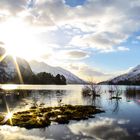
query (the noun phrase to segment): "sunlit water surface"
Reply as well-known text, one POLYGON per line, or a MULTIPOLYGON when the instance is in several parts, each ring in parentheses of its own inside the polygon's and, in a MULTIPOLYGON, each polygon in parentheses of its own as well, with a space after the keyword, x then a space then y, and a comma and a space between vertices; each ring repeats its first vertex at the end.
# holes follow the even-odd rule
POLYGON ((60 140, 98 140, 102 139, 109 140, 122 140, 126 139, 130 140, 134 139, 135 140, 140 139, 140 93, 131 96, 127 96, 125 92, 125 86, 118 87, 121 89, 122 95, 121 94, 122 99, 118 100, 114 99, 110 101, 110 95, 108 92, 108 86, 102 86, 102 92, 101 97, 97 97, 95 101, 91 96, 83 96, 81 92, 83 86, 79 85, 56 86, 50 85, 52 86, 46 86, 40 85, 36 86, 28 85, 21 86, 17 85, 0 85, 0 87, 8 90, 11 89, 20 89, 20 91, 11 93, 7 92, 3 93, 0 93, 0 112, 6 112, 6 106, 5 102, 7 102, 11 112, 21 111, 29 108, 34 105, 39 105, 41 104, 45 106, 59 106, 64 104, 83 105, 95 105, 105 110, 105 113, 95 115, 95 118, 91 118, 87 120, 76 121, 72 121, 68 124, 63 125, 53 124, 51 126, 41 129, 34 129, 28 130, 24 128, 15 127, 7 126, 0 126, 0 140, 45 140, 49 139, 60 140))

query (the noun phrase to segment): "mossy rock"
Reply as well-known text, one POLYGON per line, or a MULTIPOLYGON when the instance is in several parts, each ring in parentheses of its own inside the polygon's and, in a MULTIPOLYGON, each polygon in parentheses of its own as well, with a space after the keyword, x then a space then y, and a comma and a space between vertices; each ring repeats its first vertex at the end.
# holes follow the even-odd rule
POLYGON ((3 121, 4 117, 5 116, 0 116, 0 122, 3 121))
POLYGON ((60 124, 68 124, 70 119, 68 116, 62 115, 63 116, 58 116, 54 121, 59 123, 60 124))
MULTIPOLYGON (((105 112, 101 110, 96 108, 95 106, 90 106, 74 105, 76 106, 68 105, 63 105, 65 106, 55 107, 46 107, 48 108, 43 107, 39 107, 35 109, 31 108, 31 109, 25 111, 19 112, 14 113, 11 119, 12 121, 12 125, 8 119, 6 123, 5 121, 5 124, 22 127, 29 128, 27 129, 36 128, 42 128, 47 126, 51 124, 51 121, 54 121, 61 124, 68 123, 69 123, 70 120, 77 120, 88 119, 89 117, 93 117, 93 114, 105 112)), ((1 123, 4 118, 3 116, 2 116, 0 116, 1 123)))

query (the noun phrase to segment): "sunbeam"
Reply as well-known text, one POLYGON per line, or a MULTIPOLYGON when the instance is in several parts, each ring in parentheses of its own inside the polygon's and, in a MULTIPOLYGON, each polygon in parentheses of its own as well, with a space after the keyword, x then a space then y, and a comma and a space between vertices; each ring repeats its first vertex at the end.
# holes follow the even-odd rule
POLYGON ((15 68, 16 68, 19 80, 20 84, 24 84, 24 82, 21 74, 20 69, 17 62, 16 57, 16 56, 10 54, 6 52, 5 54, 4 52, 4 54, 0 56, 0 62, 2 62, 6 57, 7 56, 9 55, 12 56, 14 64, 15 64, 15 68))
POLYGON ((10 125, 13 125, 12 119, 13 113, 11 112, 10 111, 9 107, 6 100, 5 96, 4 95, 4 99, 6 107, 7 112, 4 119, 1 123, 3 124, 7 122, 9 120, 10 125))
POLYGON ((19 66, 17 62, 16 57, 13 56, 14 63, 16 68, 17 72, 19 78, 20 84, 24 84, 24 83, 20 70, 19 66))
POLYGON ((0 56, 0 62, 2 62, 7 55, 7 53, 6 53, 0 56))

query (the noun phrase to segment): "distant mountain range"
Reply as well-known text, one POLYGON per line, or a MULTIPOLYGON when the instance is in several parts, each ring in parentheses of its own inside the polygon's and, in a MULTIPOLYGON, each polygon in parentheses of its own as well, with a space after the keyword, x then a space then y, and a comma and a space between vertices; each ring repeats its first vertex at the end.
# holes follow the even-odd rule
POLYGON ((33 79, 36 73, 37 74, 41 72, 44 72, 49 73, 55 76, 58 74, 65 76, 67 84, 82 84, 86 82, 84 81, 75 75, 68 71, 60 67, 53 67, 46 64, 46 63, 34 61, 28 62, 25 60, 18 57, 16 58, 17 66, 16 64, 14 60, 11 56, 7 55, 4 57, 3 57, 5 53, 5 49, 1 47, 0 48, 0 83, 21 83, 21 81, 19 81, 19 73, 17 69, 21 70, 20 71, 20 73, 23 79, 24 83, 29 83, 34 82, 29 80, 34 80, 35 82, 35 79, 33 79), (18 64, 18 68, 15 67, 17 67, 18 64))
POLYGON ((110 80, 103 82, 100 83, 103 84, 112 84, 127 85, 140 85, 140 65, 137 66, 129 71, 129 72, 122 75, 116 77, 110 80))
MULTIPOLYGON (((52 74, 54 76, 56 76, 58 74, 62 75, 66 78, 67 84, 85 84, 86 82, 75 75, 69 71, 64 69, 60 67, 53 67, 43 62, 33 61, 28 62, 25 60, 20 58, 16 58, 18 66, 18 68, 20 71, 24 81, 28 83, 30 78, 34 78, 32 76, 41 72, 44 72, 52 74)), ((19 78, 19 74, 16 67, 17 67, 12 57, 8 55, 3 59, 3 55, 5 54, 5 49, 0 47, 0 83, 20 83, 19 78)), ((100 83, 101 84, 110 84, 129 85, 140 85, 140 65, 138 65, 127 73, 124 74, 116 77, 110 80, 105 81, 100 83)))
POLYGON ((29 63, 33 72, 37 74, 37 73, 44 72, 50 73, 55 76, 58 74, 65 76, 66 79, 68 84, 85 84, 86 82, 75 75, 67 70, 64 69, 60 67, 53 67, 43 62, 34 61, 30 61, 29 63))

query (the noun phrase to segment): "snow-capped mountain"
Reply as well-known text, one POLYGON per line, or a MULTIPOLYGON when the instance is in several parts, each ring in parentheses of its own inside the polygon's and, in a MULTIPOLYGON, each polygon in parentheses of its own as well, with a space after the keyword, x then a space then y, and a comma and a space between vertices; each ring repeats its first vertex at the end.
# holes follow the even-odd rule
POLYGON ((28 62, 23 59, 19 58, 16 58, 17 63, 18 67, 18 68, 15 67, 17 67, 15 62, 13 58, 12 57, 8 55, 3 58, 3 57, 5 53, 5 49, 1 47, 0 48, 0 60, 1 58, 0 65, 0 83, 5 83, 10 82, 15 83, 19 83, 18 73, 18 69, 20 70, 21 75, 23 78, 31 76, 33 73, 28 63, 28 62))
POLYGON ((140 84, 140 65, 137 66, 129 71, 129 72, 119 76, 107 81, 108 82, 114 84, 140 84))
POLYGON ((55 76, 58 74, 65 76, 66 79, 68 84, 82 84, 86 82, 84 81, 72 73, 67 70, 64 69, 60 67, 53 67, 43 62, 31 61, 29 63, 33 72, 36 73, 45 72, 50 73, 55 76))

